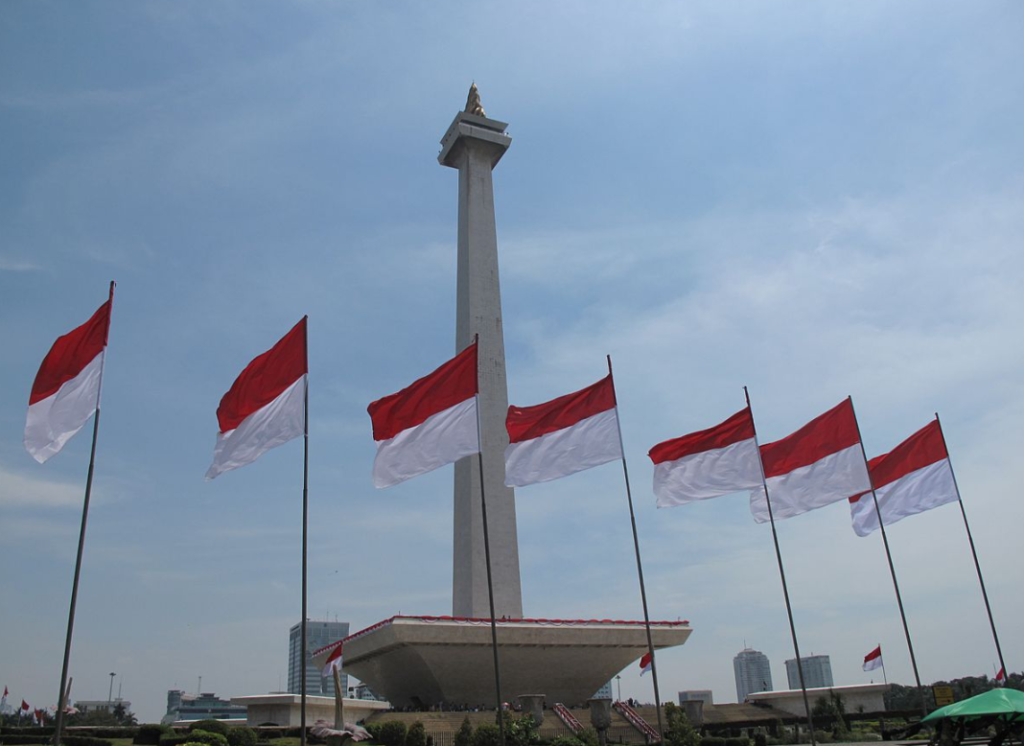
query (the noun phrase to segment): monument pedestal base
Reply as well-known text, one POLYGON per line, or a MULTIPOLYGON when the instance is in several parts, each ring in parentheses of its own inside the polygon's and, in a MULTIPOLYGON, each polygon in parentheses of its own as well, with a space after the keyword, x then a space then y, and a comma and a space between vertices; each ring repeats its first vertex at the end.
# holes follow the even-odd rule
MULTIPOLYGON (((396 706, 430 706, 442 703, 493 708, 495 699, 490 619, 396 616, 348 637, 344 641, 344 670, 367 684, 373 692, 396 706)), ((505 620, 497 622, 503 700, 513 702, 520 693, 543 692, 548 703, 582 704, 624 668, 648 651, 644 622, 603 620, 505 620)), ((652 641, 656 649, 682 645, 692 632, 688 622, 651 622, 652 641)), ((314 652, 314 664, 322 666, 337 643, 314 652)))

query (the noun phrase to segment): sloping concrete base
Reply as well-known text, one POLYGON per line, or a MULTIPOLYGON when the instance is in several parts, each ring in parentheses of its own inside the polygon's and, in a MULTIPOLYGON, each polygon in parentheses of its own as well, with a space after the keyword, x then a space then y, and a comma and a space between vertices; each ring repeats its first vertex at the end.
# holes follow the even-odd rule
MULTIPOLYGON (((490 620, 443 617, 410 617, 396 616, 344 639, 344 671, 367 683, 372 690, 396 706, 448 704, 493 707, 495 700, 490 620)), ((512 701, 520 694, 543 693, 548 703, 582 704, 625 667, 639 659, 648 649, 644 622, 597 620, 533 620, 499 620, 497 626, 503 700, 512 701)), ((692 632, 688 622, 651 622, 654 648, 681 646, 692 632)), ((321 666, 337 643, 315 652, 313 661, 321 666)))

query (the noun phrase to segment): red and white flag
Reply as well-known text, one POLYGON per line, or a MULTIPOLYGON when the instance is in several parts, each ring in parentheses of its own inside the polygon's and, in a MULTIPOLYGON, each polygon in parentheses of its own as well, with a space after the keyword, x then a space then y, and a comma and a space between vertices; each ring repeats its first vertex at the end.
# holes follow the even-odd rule
MULTIPOLYGON (((762 461, 771 501, 772 514, 776 520, 792 517, 830 504, 871 489, 871 484, 860 441, 852 400, 848 398, 837 406, 816 418, 786 438, 761 446, 762 461)), ((756 521, 760 523, 770 521, 763 486, 751 492, 750 507, 756 521)))
POLYGON ((32 386, 24 436, 24 443, 27 450, 39 463, 43 463, 58 452, 81 429, 98 407, 105 349, 108 341, 113 289, 112 285, 111 296, 93 315, 87 322, 57 339, 42 362, 32 386))
MULTIPOLYGON (((947 452, 938 420, 934 420, 894 448, 891 452, 869 460, 869 469, 882 518, 886 526, 905 518, 957 500, 958 496, 947 452)), ((851 516, 854 530, 860 536, 866 536, 879 528, 878 516, 870 491, 850 498, 851 516)))
POLYGON ((480 448, 477 414, 478 375, 477 360, 477 346, 475 342, 459 354, 428 375, 416 381, 408 387, 371 403, 368 408, 377 448, 373 469, 373 484, 378 488, 392 486, 479 452, 480 448))
POLYGON ((877 647, 864 657, 862 668, 865 672, 874 670, 881 667, 883 665, 881 648, 879 644, 877 647))
POLYGON ((31 709, 28 703, 23 699, 20 708, 21 714, 28 713, 31 709))
POLYGON ((639 664, 641 669, 640 675, 642 676, 650 671, 652 667, 652 656, 650 652, 644 654, 640 660, 639 664))
POLYGON ((213 462, 206 474, 206 480, 211 480, 223 473, 251 463, 271 449, 302 435, 305 427, 305 401, 308 378, 307 345, 307 318, 303 317, 287 334, 270 349, 251 361, 223 397, 217 410, 219 429, 213 462))
POLYGON ((528 407, 509 406, 506 422, 510 443, 505 452, 506 486, 519 487, 553 480, 622 458, 614 385, 610 375, 590 386, 545 403, 528 407))
POLYGON ((324 667, 322 671, 322 677, 326 678, 331 677, 335 669, 342 670, 343 650, 343 645, 339 644, 330 654, 327 659, 324 667))
POLYGON ((755 488, 761 485, 761 474, 751 412, 748 407, 719 424, 708 429, 660 443, 650 450, 649 456, 654 463, 654 490, 659 508, 679 505, 755 488))
POLYGON ((995 678, 995 684, 998 686, 1006 686, 1006 675, 1005 668, 1001 667, 995 678))

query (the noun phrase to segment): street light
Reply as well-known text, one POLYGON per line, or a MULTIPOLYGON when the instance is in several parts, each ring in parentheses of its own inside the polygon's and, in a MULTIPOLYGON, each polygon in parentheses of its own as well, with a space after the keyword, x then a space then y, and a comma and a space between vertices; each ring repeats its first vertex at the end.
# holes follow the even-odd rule
POLYGON ((616 677, 615 677, 618 689, 618 701, 622 702, 621 693, 621 677, 620 675, 616 675, 616 677))
POLYGON ((114 679, 116 675, 115 671, 109 673, 110 679, 110 686, 108 694, 108 703, 112 701, 112 691, 114 679))

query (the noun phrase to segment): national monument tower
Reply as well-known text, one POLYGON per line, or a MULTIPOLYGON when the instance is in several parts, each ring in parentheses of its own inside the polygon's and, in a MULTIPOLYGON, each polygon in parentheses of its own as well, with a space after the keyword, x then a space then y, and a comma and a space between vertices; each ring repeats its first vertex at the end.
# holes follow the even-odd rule
MULTIPOLYGON (((444 136, 438 160, 441 165, 458 169, 458 232, 456 352, 465 348, 479 334, 479 411, 495 608, 495 616, 518 619, 523 617, 514 489, 505 486, 504 452, 509 442, 505 426, 508 404, 492 174, 492 170, 511 143, 505 123, 487 118, 474 83, 465 110, 457 114, 444 136)), ((454 538, 452 615, 458 617, 486 618, 490 617, 481 512, 479 460, 466 457, 455 464, 454 487, 454 538)))
MULTIPOLYGON (((505 421, 508 404, 496 236, 492 171, 511 143, 505 123, 486 117, 474 83, 465 111, 457 113, 441 142, 439 163, 459 171, 456 352, 463 350, 478 335, 479 409, 498 647, 501 651, 502 694, 505 701, 526 693, 542 693, 550 703, 580 704, 648 649, 644 621, 523 619, 514 491, 504 485, 504 451, 508 443, 505 421)), ((478 459, 465 458, 455 464, 453 583, 452 617, 395 615, 314 652, 313 662, 321 667, 338 645, 344 644, 344 672, 353 674, 395 705, 425 707, 441 703, 472 704, 494 701, 495 691, 478 459)), ((691 632, 688 621, 651 622, 651 635, 656 649, 684 644, 691 632)))

